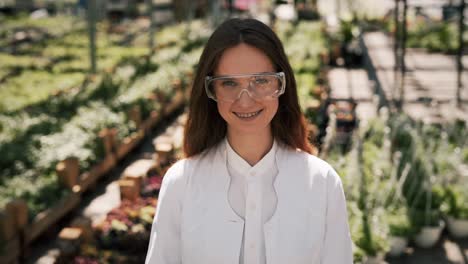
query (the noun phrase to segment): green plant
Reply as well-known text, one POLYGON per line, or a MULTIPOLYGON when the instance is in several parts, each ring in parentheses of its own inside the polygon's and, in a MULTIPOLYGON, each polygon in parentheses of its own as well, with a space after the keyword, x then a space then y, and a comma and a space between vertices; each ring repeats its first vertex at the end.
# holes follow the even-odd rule
MULTIPOLYGON (((414 148, 415 134, 414 122, 406 115, 395 115, 389 118, 389 124, 391 131, 391 136, 393 152, 394 151, 398 150, 404 153, 405 152, 410 151, 414 148)), ((412 153, 409 154, 412 155, 412 153)))
POLYGON ((9 79, 1 86, 3 86, 0 92, 0 112, 11 112, 45 100, 50 97, 51 97, 52 93, 69 89, 80 84, 84 81, 85 75, 82 73, 77 73, 57 74, 53 75, 45 71, 23 71, 21 75, 9 79))
POLYGON ((58 182, 56 174, 54 172, 47 174, 38 174, 34 171, 29 170, 22 175, 8 179, 0 186, 0 205, 5 204, 12 199, 17 198, 24 200, 28 206, 28 213, 29 219, 31 222, 36 215, 57 203, 60 199, 69 193, 69 191, 61 186, 58 182))
POLYGON ((364 213, 362 219, 362 232, 358 233, 356 239, 354 240, 357 246, 365 252, 367 256, 376 256, 380 253, 386 252, 390 248, 387 240, 386 233, 379 219, 376 215, 369 215, 364 213))
POLYGON ((428 25, 428 23, 424 21, 420 21, 411 26, 408 33, 408 47, 421 48, 425 48, 432 52, 437 52, 452 53, 456 52, 458 47, 457 38, 458 34, 457 29, 455 23, 443 22, 443 23, 428 25))
POLYGON ((412 229, 411 223, 409 218, 408 213, 405 207, 401 207, 401 208, 386 213, 385 221, 386 220, 389 226, 389 234, 393 236, 404 237, 408 238, 409 237, 413 234, 412 229))
POLYGON ((442 221, 442 215, 440 211, 435 209, 433 210, 428 211, 420 209, 412 209, 409 214, 410 216, 411 225, 414 232, 418 232, 424 227, 438 227, 440 224, 441 219, 442 221))
POLYGON ((340 23, 339 39, 341 43, 345 44, 345 45, 350 43, 351 41, 357 37, 359 30, 357 23, 356 22, 358 21, 348 20, 350 21, 345 20, 341 20, 340 23))
POLYGON ((452 185, 447 187, 446 188, 446 197, 445 202, 442 207, 443 211, 445 214, 457 219, 464 219, 468 220, 468 195, 466 191, 466 186, 460 185, 456 186, 452 185))
POLYGON ((104 148, 99 143, 98 134, 102 129, 107 128, 117 127, 121 130, 125 130, 128 136, 134 128, 134 124, 127 122, 126 118, 124 113, 116 113, 102 103, 94 102, 87 106, 80 107, 77 112, 77 115, 65 125, 62 131, 51 135, 39 137, 38 142, 40 147, 37 150, 36 154, 38 158, 37 167, 47 169, 54 166, 61 160, 71 157, 77 157, 80 161, 80 166, 82 171, 86 171, 94 164, 104 158, 104 148))
POLYGON ((430 189, 423 189, 416 197, 412 204, 409 204, 409 214, 412 227, 415 232, 419 231, 423 227, 430 226, 435 227, 439 226, 442 219, 442 215, 441 206, 444 202, 445 196, 444 189, 439 186, 435 186, 430 189))

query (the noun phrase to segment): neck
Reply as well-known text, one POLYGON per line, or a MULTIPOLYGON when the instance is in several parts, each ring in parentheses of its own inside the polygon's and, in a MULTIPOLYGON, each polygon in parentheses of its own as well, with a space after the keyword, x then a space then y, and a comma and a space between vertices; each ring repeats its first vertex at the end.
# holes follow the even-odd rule
POLYGON ((231 133, 228 128, 227 138, 231 147, 232 147, 234 151, 252 166, 253 166, 265 156, 273 146, 273 137, 269 129, 266 130, 267 132, 252 134, 231 133))

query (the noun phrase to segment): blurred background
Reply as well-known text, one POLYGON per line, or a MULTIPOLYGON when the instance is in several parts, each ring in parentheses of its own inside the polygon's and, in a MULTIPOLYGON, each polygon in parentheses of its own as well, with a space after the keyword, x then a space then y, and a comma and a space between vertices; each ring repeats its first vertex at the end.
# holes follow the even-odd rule
POLYGON ((255 18, 269 25, 281 39, 294 71, 302 109, 309 123, 310 140, 315 146, 315 154, 331 163, 341 176, 346 196, 355 263, 468 263, 468 118, 467 29, 468 13, 465 0, 304 0, 300 1, 242 0, 0 0, 0 263, 144 263, 159 191, 164 173, 173 162, 182 157, 181 144, 191 84, 204 45, 215 27, 228 17, 255 18))

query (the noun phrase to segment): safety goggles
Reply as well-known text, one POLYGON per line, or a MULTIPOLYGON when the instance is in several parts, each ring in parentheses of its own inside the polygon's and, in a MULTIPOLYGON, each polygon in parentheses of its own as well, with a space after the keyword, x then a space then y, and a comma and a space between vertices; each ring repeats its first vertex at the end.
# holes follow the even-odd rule
POLYGON ((207 76, 205 79, 205 89, 208 97, 216 101, 234 102, 239 99, 244 91, 253 99, 258 100, 266 100, 278 98, 285 90, 285 76, 284 72, 280 72, 276 73, 268 73, 248 74, 238 75, 212 76, 207 76))

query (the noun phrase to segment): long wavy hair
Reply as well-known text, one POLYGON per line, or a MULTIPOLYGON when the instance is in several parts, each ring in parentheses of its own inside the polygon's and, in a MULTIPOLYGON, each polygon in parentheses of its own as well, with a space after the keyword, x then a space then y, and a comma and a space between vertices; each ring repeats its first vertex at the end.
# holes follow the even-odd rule
POLYGON ((311 154, 313 149, 308 139, 307 124, 299 105, 295 77, 281 42, 275 33, 266 25, 256 19, 235 19, 226 20, 215 30, 207 42, 200 58, 191 92, 188 117, 184 133, 183 151, 186 157, 195 156, 216 145, 225 138, 227 131, 227 124, 218 111, 216 102, 208 98, 205 92, 204 85, 205 77, 213 74, 224 51, 241 43, 247 44, 257 48, 265 53, 272 62, 277 71, 285 72, 286 86, 285 93, 279 97, 279 105, 278 110, 271 122, 272 135, 279 142, 293 149, 300 149, 311 154))

